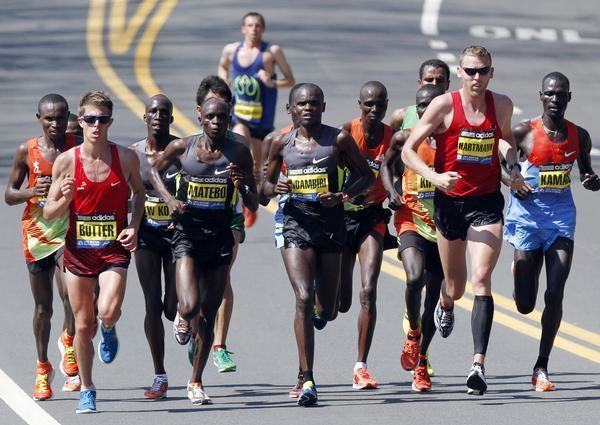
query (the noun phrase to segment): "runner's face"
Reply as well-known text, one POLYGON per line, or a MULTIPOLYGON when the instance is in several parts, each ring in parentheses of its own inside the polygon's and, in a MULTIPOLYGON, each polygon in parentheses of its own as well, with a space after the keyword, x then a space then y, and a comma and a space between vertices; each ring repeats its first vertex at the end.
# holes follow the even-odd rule
POLYGON ((359 101, 359 106, 361 110, 362 119, 372 124, 376 124, 381 122, 385 116, 387 110, 388 100, 384 92, 378 88, 372 87, 362 89, 359 101))
POLYGON ((172 120, 172 108, 170 104, 166 99, 160 98, 153 98, 148 106, 144 115, 144 119, 147 125, 149 132, 156 135, 168 134, 172 120))
POLYGON ((428 84, 432 84, 442 88, 445 91, 447 91, 449 87, 449 81, 443 68, 438 68, 431 66, 426 66, 423 71, 421 78, 418 82, 420 87, 428 84))
MULTIPOLYGON (((84 140, 91 143, 97 143, 109 140, 108 139, 108 129, 111 125, 113 121, 112 116, 107 123, 103 124, 98 120, 93 123, 86 123, 81 116, 78 118, 79 122, 83 129, 84 140)), ((108 108, 101 106, 89 105, 85 105, 83 116, 110 116, 111 114, 108 108)))
POLYGON ((416 108, 417 114, 419 118, 420 119, 431 102, 436 96, 432 94, 428 93, 419 93, 416 97, 416 108))
POLYGON ((46 138, 53 142, 57 141, 64 137, 67 127, 69 112, 67 106, 63 103, 46 103, 41 106, 41 111, 37 114, 38 120, 42 126, 43 132, 46 138))
POLYGON ((293 98, 293 103, 291 106, 291 114, 295 114, 298 119, 298 123, 304 127, 308 127, 321 124, 322 116, 325 104, 323 100, 317 91, 317 90, 309 88, 300 88, 293 98))
POLYGON ((254 16, 247 16, 244 21, 241 29, 243 34, 248 40, 258 42, 262 40, 262 36, 265 30, 264 26, 259 18, 254 16))
POLYGON ((478 96, 484 94, 490 81, 493 76, 494 69, 491 65, 490 59, 486 57, 480 57, 467 55, 463 58, 462 63, 457 70, 458 77, 463 80, 463 88, 470 96, 478 96), (481 72, 477 72, 473 75, 469 75, 466 71, 481 70, 489 70, 484 76, 481 72))
POLYGON ((201 123, 205 133, 213 140, 219 140, 225 138, 229 124, 229 107, 225 102, 219 101, 205 103, 201 113, 201 123))
POLYGON ((569 92, 569 88, 565 81, 554 79, 546 79, 540 92, 540 99, 543 105, 544 115, 554 118, 562 118, 564 115, 568 104, 571 98, 571 93, 569 92))
POLYGON ((73 121, 69 121, 67 127, 66 133, 69 134, 73 134, 82 137, 83 135, 83 131, 77 120, 73 121))

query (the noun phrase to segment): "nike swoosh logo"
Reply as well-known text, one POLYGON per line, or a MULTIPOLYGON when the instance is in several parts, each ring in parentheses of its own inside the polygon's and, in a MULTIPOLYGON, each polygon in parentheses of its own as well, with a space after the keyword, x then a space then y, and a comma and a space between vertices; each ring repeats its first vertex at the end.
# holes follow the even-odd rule
POLYGON ((117 186, 120 182, 112 182, 111 185, 111 187, 113 187, 117 186))
POLYGON ((572 152, 565 153, 564 156, 567 157, 568 157, 576 153, 576 151, 572 151, 572 152))
POLYGON ((214 174, 217 175, 219 175, 229 172, 229 169, 220 170, 216 169, 215 170, 214 174))
POLYGON ((317 164, 325 160, 330 156, 328 155, 324 157, 319 159, 313 158, 312 162, 314 163, 312 164, 317 164))
POLYGON ((179 173, 177 172, 176 172, 172 174, 168 173, 166 173, 165 176, 166 179, 170 179, 174 177, 179 173))
POLYGON ((83 187, 77 187, 78 192, 80 190, 84 190, 85 188, 85 186, 81 186, 83 187))

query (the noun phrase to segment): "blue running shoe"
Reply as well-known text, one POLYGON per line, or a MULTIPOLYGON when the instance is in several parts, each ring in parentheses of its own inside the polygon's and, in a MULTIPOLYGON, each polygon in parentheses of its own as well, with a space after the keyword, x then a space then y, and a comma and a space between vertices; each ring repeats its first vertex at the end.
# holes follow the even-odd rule
POLYGON ((308 407, 316 405, 318 401, 317 389, 313 382, 314 381, 305 381, 302 387, 302 391, 298 399, 298 406, 308 407))
POLYGON ((98 345, 98 356, 101 362, 108 364, 114 361, 118 351, 119 345, 115 326, 113 326, 111 330, 106 330, 103 326, 101 321, 100 323, 101 339, 98 345))
POLYGON ((322 330, 326 325, 328 321, 322 318, 321 318, 317 312, 317 308, 316 305, 313 305, 312 320, 314 328, 318 330, 322 330))
POLYGON ((84 390, 80 391, 80 402, 76 409, 76 414, 96 413, 96 390, 84 390))

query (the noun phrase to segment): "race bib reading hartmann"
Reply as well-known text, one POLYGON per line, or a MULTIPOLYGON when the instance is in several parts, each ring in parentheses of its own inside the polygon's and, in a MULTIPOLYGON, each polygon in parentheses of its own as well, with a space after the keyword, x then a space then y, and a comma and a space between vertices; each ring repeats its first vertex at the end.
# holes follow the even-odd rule
POLYGON ((90 215, 77 215, 76 224, 77 228, 76 232, 77 244, 77 248, 88 249, 99 249, 104 248, 116 241, 117 235, 117 224, 115 214, 102 214, 90 215))
POLYGON ((491 164, 493 155, 493 150, 495 142, 495 134, 494 130, 470 130, 462 129, 458 139, 457 162, 464 163, 477 164, 484 165, 491 164))

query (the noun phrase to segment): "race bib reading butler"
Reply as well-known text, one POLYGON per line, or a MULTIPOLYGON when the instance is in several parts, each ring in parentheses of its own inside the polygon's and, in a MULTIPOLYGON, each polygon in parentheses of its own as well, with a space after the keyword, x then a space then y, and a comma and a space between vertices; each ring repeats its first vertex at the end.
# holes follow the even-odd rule
POLYGON ((292 181, 292 190, 291 194, 292 198, 310 201, 318 201, 318 193, 328 191, 328 177, 326 168, 311 166, 302 169, 288 170, 288 176, 292 181))
POLYGON ((226 207, 228 180, 226 177, 214 177, 191 177, 188 186, 186 203, 194 208, 216 210, 225 209, 226 207))
POLYGON ((480 130, 470 130, 462 129, 458 139, 457 160, 458 162, 484 165, 491 164, 493 155, 493 150, 495 142, 495 132, 492 130, 488 131, 480 130))
POLYGON ((99 249, 104 248, 113 243, 117 237, 117 222, 114 214, 96 214, 94 215, 78 215, 76 221, 77 231, 76 229, 77 247, 84 249, 88 248, 99 249))

